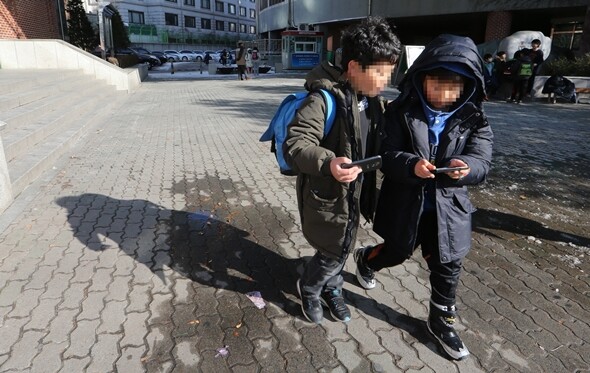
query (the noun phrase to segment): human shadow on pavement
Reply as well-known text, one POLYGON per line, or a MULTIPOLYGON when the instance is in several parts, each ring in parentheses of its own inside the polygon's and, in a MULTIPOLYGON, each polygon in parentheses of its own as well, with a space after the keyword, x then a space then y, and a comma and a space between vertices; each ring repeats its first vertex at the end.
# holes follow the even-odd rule
MULTIPOLYGON (((76 239, 88 249, 97 252, 117 248, 140 264, 145 266, 165 283, 168 279, 164 274, 166 267, 200 285, 246 294, 258 290, 265 301, 274 304, 292 316, 303 319, 298 298, 295 284, 304 263, 308 258, 288 258, 269 248, 277 248, 275 241, 286 239, 285 226, 290 221, 282 207, 274 208, 261 204, 243 207, 233 212, 219 208, 215 191, 208 190, 189 202, 188 211, 172 210, 143 199, 124 200, 92 193, 57 198, 56 203, 68 211, 68 222, 76 239), (233 225, 249 226, 252 234, 233 225)), ((348 303, 370 316, 384 321, 408 333, 432 349, 424 321, 399 313, 388 306, 356 293, 345 292, 348 303)), ((186 190, 197 190, 198 185, 185 182, 173 185, 172 190, 177 193, 186 190)), ((353 274, 344 271, 345 280, 354 283, 353 274)), ((212 185, 215 181, 208 180, 205 184, 212 185)), ((325 317, 331 319, 327 311, 325 317)))
MULTIPOLYGON (((401 313, 395 310, 389 305, 381 303, 373 298, 369 298, 354 292, 348 291, 344 293, 346 298, 352 306, 369 316, 386 322, 394 327, 404 331, 414 338, 419 342, 436 352, 436 347, 433 340, 428 333, 426 321, 412 316, 401 313)), ((350 283, 360 288, 354 274, 345 271, 343 274, 345 281, 350 283)), ((438 350, 441 355, 445 356, 444 352, 438 350)))
POLYGON ((288 299, 287 294, 296 295, 297 268, 303 263, 303 259, 289 259, 257 243, 254 236, 223 221, 212 211, 201 210, 192 212, 173 210, 142 199, 124 200, 98 194, 84 194, 58 198, 56 203, 68 210, 68 222, 75 237, 89 250, 100 251, 110 249, 115 245, 138 263, 145 266, 163 282, 167 281, 164 271, 166 267, 183 276, 203 285, 235 291, 244 294, 258 290, 266 302, 274 303, 291 315, 300 316, 299 305, 288 299))
POLYGON ((533 236, 537 238, 558 242, 571 242, 577 245, 584 246, 590 246, 590 238, 575 234, 567 233, 546 227, 536 221, 515 215, 486 209, 479 208, 473 215, 473 231, 479 233, 496 236, 488 230, 493 229, 506 231, 525 236, 533 236))

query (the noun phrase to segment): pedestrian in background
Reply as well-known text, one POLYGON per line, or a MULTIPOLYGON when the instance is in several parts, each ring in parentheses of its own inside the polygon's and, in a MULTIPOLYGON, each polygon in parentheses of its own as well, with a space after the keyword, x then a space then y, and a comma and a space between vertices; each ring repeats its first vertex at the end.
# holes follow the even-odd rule
POLYGON ((399 265, 411 257, 419 245, 429 269, 431 292, 428 321, 428 329, 452 359, 460 359, 470 354, 454 328, 457 313, 456 296, 463 259, 470 249, 471 235, 471 213, 475 210, 468 197, 467 186, 483 183, 490 168, 492 149, 492 132, 483 111, 482 102, 485 95, 483 70, 476 46, 470 38, 448 35, 441 35, 428 44, 410 68, 399 86, 401 92, 397 99, 386 108, 385 138, 380 152, 383 158, 382 171, 384 175, 375 216, 374 231, 385 240, 382 244, 359 249, 354 252, 357 280, 364 289, 371 289, 376 286, 375 271, 399 265), (436 173, 436 168, 460 167, 463 169, 436 173))
POLYGON ((244 46, 243 42, 239 42, 238 45, 238 49, 235 50, 237 68, 238 74, 238 78, 241 80, 248 79, 248 75, 246 73, 246 50, 244 46))
POLYGON ((245 55, 246 67, 246 71, 247 75, 252 76, 253 65, 252 56, 252 49, 248 48, 247 52, 245 55))
POLYGON ((287 162, 297 174, 297 195, 303 233, 310 245, 318 251, 305 266, 297 285, 304 316, 311 322, 320 323, 323 318, 323 305, 327 307, 335 320, 346 322, 350 320, 351 314, 342 294, 343 280, 342 271, 347 258, 355 243, 361 212, 371 221, 376 195, 376 171, 363 175, 359 166, 343 168, 343 164, 375 155, 379 147, 385 100, 377 95, 388 85, 394 67, 399 57, 401 44, 384 19, 369 16, 359 24, 351 25, 342 33, 342 69, 335 67, 326 61, 312 70, 307 76, 305 86, 310 94, 297 111, 295 117, 288 127, 283 149, 287 162), (330 132, 324 137, 326 105, 319 89, 327 90, 336 100, 336 117, 330 132))
POLYGON ((533 73, 533 63, 530 54, 526 53, 526 50, 516 51, 513 63, 511 67, 514 71, 512 93, 510 98, 508 101, 512 103, 521 104, 526 94, 526 90, 533 73))
POLYGON ((252 56, 253 72, 255 76, 258 76, 259 74, 260 60, 260 55, 259 51, 257 47, 253 47, 252 52, 252 56))
POLYGON ((212 58, 209 52, 206 52, 203 61, 204 59, 205 64, 207 64, 208 66, 209 62, 213 59, 212 58))
POLYGON ((497 97, 502 100, 506 100, 510 95, 508 85, 510 85, 511 80, 510 73, 507 69, 507 56, 505 51, 498 51, 494 59, 494 71, 497 78, 498 85, 497 92, 497 97))
POLYGON ((486 53, 483 58, 484 63, 483 64, 483 68, 485 85, 486 95, 486 100, 490 97, 495 95, 498 87, 497 77, 494 68, 494 60, 492 54, 486 53))
POLYGON ((526 92, 528 96, 530 96, 534 85, 535 78, 538 74, 541 65, 544 61, 544 54, 540 47, 542 42, 538 39, 534 39, 531 43, 531 49, 526 49, 525 52, 528 56, 528 58, 532 63, 532 74, 529 78, 527 84, 526 92))
POLYGON ((220 56, 220 63, 225 67, 228 62, 228 53, 226 49, 223 49, 220 56))

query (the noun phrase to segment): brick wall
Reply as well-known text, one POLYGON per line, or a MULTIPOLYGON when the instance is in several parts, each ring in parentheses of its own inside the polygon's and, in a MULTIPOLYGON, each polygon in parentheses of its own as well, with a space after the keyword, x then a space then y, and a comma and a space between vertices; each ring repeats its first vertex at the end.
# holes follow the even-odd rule
POLYGON ((488 13, 486 27, 485 37, 485 41, 500 40, 510 35, 512 22, 512 14, 508 11, 497 11, 488 13))
POLYGON ((60 19, 58 9, 57 0, 2 0, 0 3, 0 38, 7 38, 30 39, 36 38, 45 39, 61 39, 60 26, 60 19))

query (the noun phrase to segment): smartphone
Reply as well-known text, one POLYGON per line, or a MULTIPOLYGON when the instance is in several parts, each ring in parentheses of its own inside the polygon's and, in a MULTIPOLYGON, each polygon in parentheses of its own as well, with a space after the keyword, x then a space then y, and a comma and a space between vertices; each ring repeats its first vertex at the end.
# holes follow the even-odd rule
POLYGON ((442 167, 431 170, 431 173, 435 174, 444 173, 455 171, 457 171, 466 170, 470 168, 467 166, 462 166, 458 167, 442 167))
POLYGON ((348 163, 341 164, 341 168, 346 168, 344 169, 351 168, 357 166, 361 167, 362 172, 367 172, 374 171, 381 168, 382 164, 382 159, 380 155, 372 157, 348 163))

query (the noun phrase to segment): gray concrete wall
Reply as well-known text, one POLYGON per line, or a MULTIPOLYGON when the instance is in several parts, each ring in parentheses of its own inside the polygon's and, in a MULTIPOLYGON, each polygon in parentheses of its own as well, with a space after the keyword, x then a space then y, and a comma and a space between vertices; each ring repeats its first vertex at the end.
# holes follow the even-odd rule
POLYGON ((117 88, 117 90, 132 91, 138 87, 147 75, 147 66, 142 66, 138 68, 122 69, 78 48, 60 40, 30 39, 2 39, 0 43, 0 69, 67 69, 82 70, 86 74, 91 75, 98 79, 103 80, 117 88))

